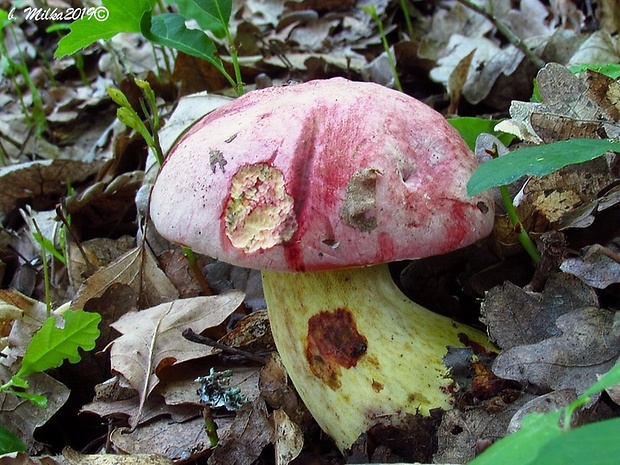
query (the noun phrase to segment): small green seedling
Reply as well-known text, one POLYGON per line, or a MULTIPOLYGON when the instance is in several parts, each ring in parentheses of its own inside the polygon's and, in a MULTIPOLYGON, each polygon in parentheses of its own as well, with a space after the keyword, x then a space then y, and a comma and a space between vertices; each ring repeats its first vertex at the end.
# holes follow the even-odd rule
POLYGON ((66 359, 71 363, 78 363, 81 359, 79 349, 86 351, 92 350, 100 333, 98 325, 102 317, 96 313, 92 313, 81 310, 68 310, 63 313, 64 326, 60 327, 56 326, 56 317, 51 316, 46 319, 42 326, 33 336, 27 348, 18 371, 10 380, 0 386, 0 392, 10 393, 28 400, 41 407, 45 407, 47 403, 46 397, 42 395, 26 392, 29 387, 27 377, 32 374, 59 367, 66 359))
POLYGON ((6 76, 13 82, 13 86, 18 98, 23 113, 28 121, 35 129, 37 137, 40 137, 47 128, 47 123, 43 99, 39 90, 32 79, 30 73, 26 64, 27 60, 22 50, 18 44, 18 52, 20 56, 20 60, 16 61, 10 58, 8 52, 4 38, 4 32, 5 30, 12 35, 16 44, 20 43, 16 37, 13 27, 13 21, 9 19, 9 15, 7 11, 0 9, 0 78, 6 76), (17 75, 24 79, 32 98, 32 107, 30 110, 24 99, 20 87, 17 83, 17 75))
POLYGON ((232 0, 185 0, 173 2, 178 6, 179 13, 168 13, 154 14, 155 0, 103 0, 101 7, 93 9, 92 13, 70 24, 70 33, 61 39, 54 56, 58 58, 75 53, 100 40, 108 40, 120 33, 127 32, 140 33, 153 44, 169 47, 209 62, 227 79, 239 96, 243 93, 243 88, 236 48, 228 27, 228 23, 232 10, 232 0), (221 59, 216 56, 216 47, 212 39, 202 30, 187 28, 186 21, 190 19, 195 20, 204 30, 211 31, 214 35, 226 38, 234 70, 234 77, 227 72, 221 59), (97 17, 97 13, 102 13, 103 17, 97 17))
POLYGON ((159 140, 159 130, 161 126, 161 120, 157 106, 154 92, 147 81, 139 79, 133 79, 137 86, 142 90, 145 100, 141 100, 142 109, 148 120, 150 129, 144 123, 141 118, 131 105, 121 90, 114 88, 108 88, 108 93, 112 99, 119 107, 117 110, 117 117, 120 121, 140 134, 154 154, 159 166, 163 164, 164 155, 159 140))
MULTIPOLYGON (((47 318, 40 329, 35 333, 27 347, 21 363, 20 369, 5 383, 0 386, 0 393, 11 394, 27 400, 42 408, 47 406, 47 398, 43 395, 26 391, 29 387, 28 377, 33 374, 40 373, 60 366, 66 359, 71 363, 77 363, 82 359, 79 350, 90 351, 95 347, 95 343, 100 334, 98 327, 101 318, 99 314, 86 312, 82 310, 68 310, 62 313, 64 324, 61 328, 57 326, 57 318, 53 316, 47 318)), ((23 451, 27 448, 20 439, 4 427, 0 426, 0 454, 18 451, 23 451)))
POLYGON ((369 5, 361 7, 363 11, 367 13, 375 23, 379 31, 382 41, 383 46, 389 62, 394 80, 395 88, 402 93, 403 89, 399 78, 395 59, 391 51, 383 26, 383 24, 377 13, 374 3, 370 3, 369 5))
POLYGON ((567 407, 548 413, 530 413, 523 418, 521 429, 497 442, 470 463, 470 465, 561 465, 571 463, 578 463, 582 465, 616 465, 620 456, 620 443, 617 438, 620 425, 620 418, 602 421, 575 428, 570 427, 572 416, 577 409, 589 403, 593 396, 604 390, 620 383, 620 364, 617 364, 606 374, 567 407))

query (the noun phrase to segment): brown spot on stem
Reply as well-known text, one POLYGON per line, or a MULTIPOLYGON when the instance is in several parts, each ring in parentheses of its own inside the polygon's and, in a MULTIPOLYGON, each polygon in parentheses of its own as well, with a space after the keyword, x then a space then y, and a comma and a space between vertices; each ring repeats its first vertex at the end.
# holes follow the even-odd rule
POLYGON ((333 389, 339 389, 341 385, 340 377, 343 368, 348 369, 356 366, 359 359, 367 352, 367 339, 359 333, 354 319, 350 311, 346 309, 338 309, 332 312, 324 311, 312 317, 308 323, 308 333, 306 355, 311 371, 333 389))

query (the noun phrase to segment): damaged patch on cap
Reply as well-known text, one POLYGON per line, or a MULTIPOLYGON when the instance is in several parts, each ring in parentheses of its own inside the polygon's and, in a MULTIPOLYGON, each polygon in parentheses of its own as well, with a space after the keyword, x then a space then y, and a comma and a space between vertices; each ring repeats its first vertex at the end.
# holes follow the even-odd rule
POLYGON ((263 249, 267 249, 290 240, 298 226, 293 208, 294 204, 293 198, 286 192, 283 174, 279 170, 266 164, 257 164, 242 166, 233 177, 230 187, 230 191, 225 210, 225 233, 234 247, 241 249, 248 253, 263 249))
POLYGON ((377 227, 377 220, 373 213, 376 207, 376 184, 377 174, 381 174, 380 170, 374 168, 358 169, 350 179, 339 215, 340 217, 347 225, 365 232, 371 231, 377 227))

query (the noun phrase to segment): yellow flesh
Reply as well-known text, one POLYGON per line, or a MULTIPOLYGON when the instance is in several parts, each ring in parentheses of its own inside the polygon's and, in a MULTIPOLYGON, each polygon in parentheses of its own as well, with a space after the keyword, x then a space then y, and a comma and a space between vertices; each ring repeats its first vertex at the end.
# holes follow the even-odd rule
POLYGON ((323 430, 333 438, 341 451, 347 448, 375 423, 397 421, 398 414, 419 412, 425 415, 433 408, 451 409, 451 398, 446 389, 450 384, 442 358, 447 351, 447 346, 463 347, 457 334, 464 333, 471 339, 489 346, 486 336, 480 332, 430 311, 414 303, 404 296, 392 281, 387 265, 379 265, 374 267, 303 273, 263 271, 263 285, 274 339, 284 365, 301 397, 323 430), (313 373, 307 356, 308 320, 324 311, 330 313, 338 309, 345 309, 352 316, 358 331, 366 340, 366 345, 360 347, 360 355, 355 366, 337 368, 333 379, 328 383, 313 373))

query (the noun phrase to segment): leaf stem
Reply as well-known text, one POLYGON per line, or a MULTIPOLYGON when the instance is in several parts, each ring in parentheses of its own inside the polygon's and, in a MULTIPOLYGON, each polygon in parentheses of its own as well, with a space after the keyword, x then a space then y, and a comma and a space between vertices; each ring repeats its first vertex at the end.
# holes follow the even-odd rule
POLYGON ((547 63, 539 57, 530 49, 526 46, 523 40, 511 31, 507 25, 493 14, 493 12, 490 12, 469 0, 456 0, 460 3, 477 13, 483 16, 493 24, 501 35, 505 37, 508 41, 516 47, 539 69, 543 68, 547 63))
POLYGON ((520 221, 518 214, 514 206, 506 185, 501 185, 500 190, 501 194, 507 214, 521 244, 536 264, 540 263, 541 259, 540 254, 535 245, 532 241, 529 235, 520 221))

